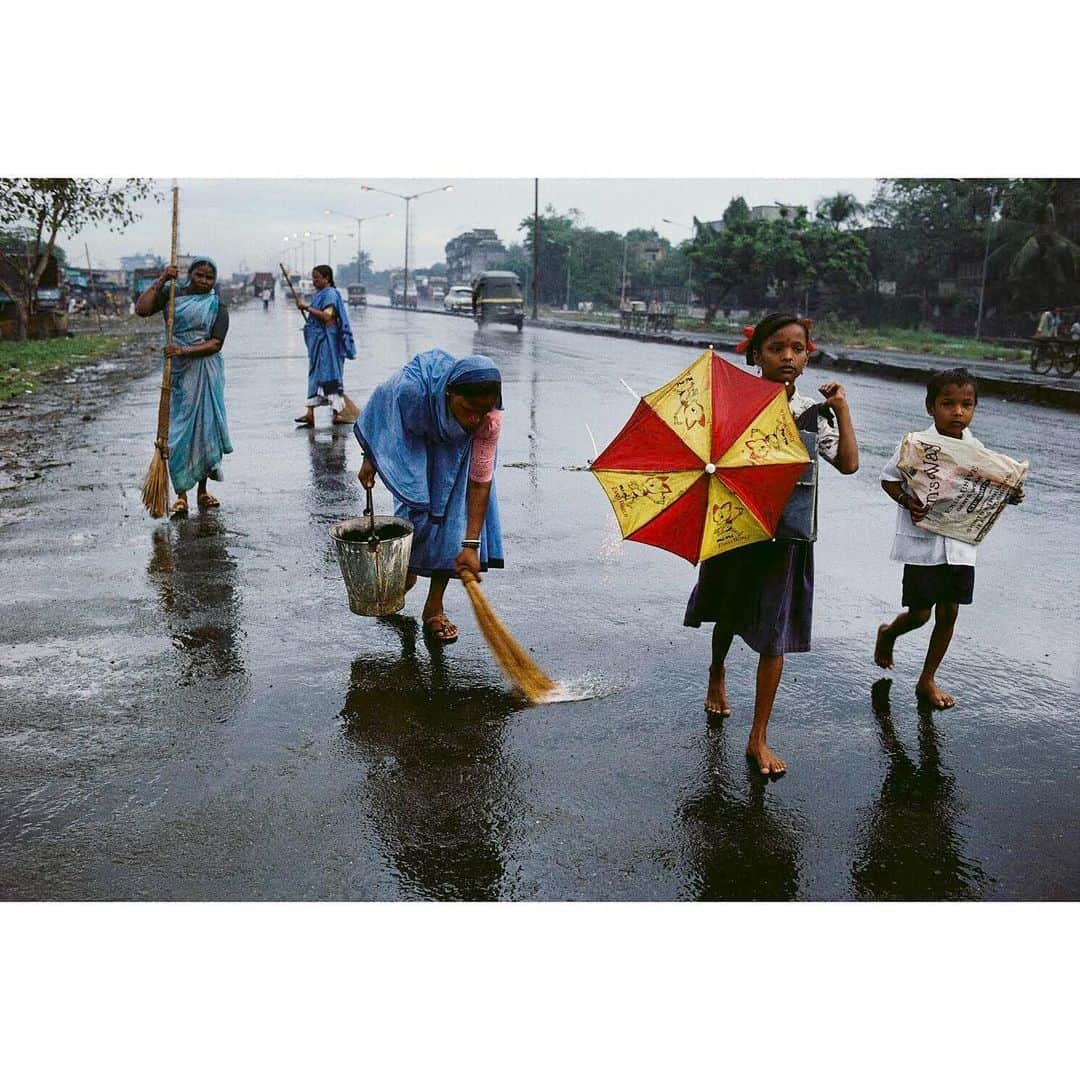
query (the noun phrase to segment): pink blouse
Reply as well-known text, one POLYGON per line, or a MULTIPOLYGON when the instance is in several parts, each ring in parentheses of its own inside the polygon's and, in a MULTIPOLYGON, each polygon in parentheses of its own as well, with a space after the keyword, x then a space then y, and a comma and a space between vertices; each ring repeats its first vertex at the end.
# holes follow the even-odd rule
POLYGON ((487 483, 492 480, 498 439, 501 431, 501 410, 493 409, 486 417, 474 434, 469 474, 469 479, 479 483, 487 483))

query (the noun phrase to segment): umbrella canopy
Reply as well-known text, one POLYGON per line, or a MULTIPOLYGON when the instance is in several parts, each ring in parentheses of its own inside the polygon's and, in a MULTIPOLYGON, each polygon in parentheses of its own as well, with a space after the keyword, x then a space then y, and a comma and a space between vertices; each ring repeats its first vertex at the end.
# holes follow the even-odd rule
POLYGON ((624 427, 590 466, 612 504, 624 538, 667 549, 693 563, 773 536, 784 506, 810 458, 793 420, 784 386, 749 375, 730 364, 710 349, 670 382, 642 398, 624 427))

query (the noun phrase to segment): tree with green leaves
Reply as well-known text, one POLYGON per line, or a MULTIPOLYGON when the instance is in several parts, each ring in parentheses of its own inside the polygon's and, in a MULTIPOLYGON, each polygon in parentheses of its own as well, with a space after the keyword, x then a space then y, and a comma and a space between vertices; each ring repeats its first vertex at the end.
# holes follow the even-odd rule
POLYGON ((17 338, 24 342, 27 338, 30 320, 35 311, 37 289, 56 247, 57 236, 61 233, 72 237, 90 225, 104 225, 112 231, 121 231, 140 217, 134 204, 148 197, 161 197, 149 179, 106 180, 73 178, 2 178, 0 182, 0 226, 17 230, 25 237, 25 245, 15 250, 0 248, 0 264, 6 272, 0 279, 0 286, 12 299, 16 312, 17 338))
POLYGON ((856 227, 865 211, 865 207, 857 201, 853 194, 842 192, 838 192, 832 196, 820 199, 815 206, 815 216, 818 221, 829 224, 835 229, 856 227))

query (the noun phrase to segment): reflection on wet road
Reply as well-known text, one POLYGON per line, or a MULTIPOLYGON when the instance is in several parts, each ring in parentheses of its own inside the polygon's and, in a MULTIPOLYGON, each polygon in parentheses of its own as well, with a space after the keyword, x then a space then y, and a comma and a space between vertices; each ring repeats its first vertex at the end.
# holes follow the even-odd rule
POLYGON ((391 616, 383 621, 399 630, 402 642, 401 656, 361 655, 352 663, 350 688, 341 713, 345 743, 367 764, 367 814, 398 874, 405 895, 423 899, 491 900, 500 898, 514 819, 521 812, 513 793, 514 766, 501 749, 505 721, 525 705, 496 682, 477 682, 457 676, 441 651, 422 658, 417 652, 418 622, 410 616, 391 616))
MULTIPOLYGON (((508 566, 485 576, 484 591, 512 634, 556 680, 594 695, 529 708, 504 685, 459 586, 447 590, 447 611, 462 630, 457 645, 432 653, 416 630, 422 595, 389 621, 353 617, 326 530, 363 507, 356 439, 320 409, 315 430, 293 428, 305 391, 307 364, 294 308, 235 310, 226 356, 229 420, 236 452, 225 459, 220 509, 157 524, 144 517, 138 494, 156 416, 157 375, 137 378, 94 423, 56 433, 71 465, 0 499, 0 896, 5 898, 330 899, 948 899, 1077 898, 1080 868, 1075 842, 1080 742, 1072 716, 1080 682, 1079 562, 1060 554, 1080 549, 1074 492, 1080 449, 1053 434, 1072 418, 984 396, 973 429, 991 447, 1032 462, 1025 506, 1006 513, 980 551, 974 605, 963 610, 940 677, 958 707, 921 718, 913 692, 929 631, 901 639, 890 681, 870 662, 875 627, 899 605, 900 568, 887 560, 894 520, 877 475, 902 433, 926 426, 919 386, 846 375, 864 463, 856 477, 822 476, 813 652, 788 659, 769 734, 791 769, 782 781, 764 784, 743 759, 756 658, 737 642, 728 663, 733 717, 713 728, 702 713, 710 635, 680 625, 695 569, 659 550, 621 542, 607 500, 583 465, 619 430, 634 406, 620 379, 641 392, 659 385, 694 358, 694 350, 548 331, 474 327, 470 320, 373 308, 355 314, 360 359, 346 365, 346 390, 358 402, 411 355, 429 347, 489 355, 503 368, 505 411, 498 475, 508 566)), ((390 496, 378 487, 376 512, 390 512, 390 496)))

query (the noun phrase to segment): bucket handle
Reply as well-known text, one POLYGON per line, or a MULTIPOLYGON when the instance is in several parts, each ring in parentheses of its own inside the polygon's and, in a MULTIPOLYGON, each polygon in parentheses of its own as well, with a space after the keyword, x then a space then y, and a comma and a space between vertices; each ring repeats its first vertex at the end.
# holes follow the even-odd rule
POLYGON ((379 543, 376 533, 375 519, 373 503, 373 494, 371 488, 366 488, 366 501, 365 512, 369 520, 369 550, 373 552, 378 549, 379 543))

